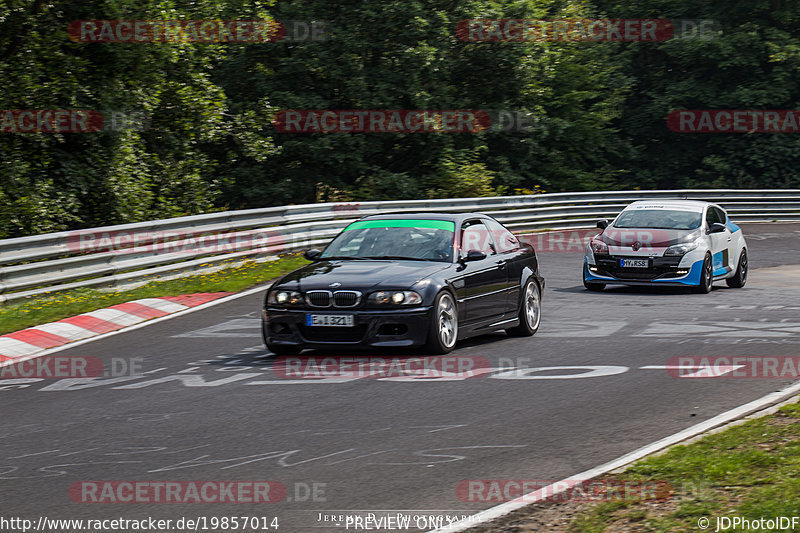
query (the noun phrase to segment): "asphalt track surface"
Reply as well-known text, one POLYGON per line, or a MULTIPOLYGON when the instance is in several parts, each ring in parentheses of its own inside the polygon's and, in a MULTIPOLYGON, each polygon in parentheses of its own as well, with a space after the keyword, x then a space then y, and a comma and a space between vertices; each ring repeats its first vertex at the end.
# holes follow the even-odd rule
MULTIPOLYGON (((297 384, 277 376, 260 338, 258 311, 264 295, 256 294, 62 351, 58 355, 91 356, 138 364, 146 375, 90 380, 44 380, 27 383, 0 382, 0 517, 79 519, 252 516, 278 518, 281 531, 343 531, 344 520, 319 521, 319 514, 338 515, 400 511, 412 516, 460 517, 491 507, 497 503, 461 500, 455 490, 461 480, 500 479, 559 480, 590 468, 790 384, 793 379, 678 379, 665 370, 640 367, 665 365, 674 356, 800 355, 800 276, 800 224, 744 224, 750 254, 751 276, 745 289, 730 289, 718 282, 710 295, 697 295, 680 289, 611 288, 601 293, 586 292, 580 283, 582 252, 539 252, 546 283, 542 328, 533 338, 508 338, 503 332, 460 343, 453 356, 487 359, 492 368, 569 366, 623 367, 610 376, 574 378, 586 368, 527 373, 552 379, 504 379, 487 375, 462 380, 401 382, 375 379, 297 384), (176 481, 280 481, 287 489, 287 497, 278 503, 252 504, 76 503, 68 495, 71 484, 87 480, 176 481)), ((411 522, 414 531, 436 523, 411 522)))

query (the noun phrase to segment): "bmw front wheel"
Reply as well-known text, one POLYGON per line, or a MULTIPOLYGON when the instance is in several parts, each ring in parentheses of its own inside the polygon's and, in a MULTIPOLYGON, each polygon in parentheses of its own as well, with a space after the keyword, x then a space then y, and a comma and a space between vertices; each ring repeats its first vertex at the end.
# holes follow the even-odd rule
POLYGON ((458 331, 458 316, 456 303, 450 292, 442 291, 437 296, 434 302, 431 317, 431 322, 429 326, 428 339, 426 345, 426 350, 434 354, 445 354, 450 352, 455 347, 458 331))

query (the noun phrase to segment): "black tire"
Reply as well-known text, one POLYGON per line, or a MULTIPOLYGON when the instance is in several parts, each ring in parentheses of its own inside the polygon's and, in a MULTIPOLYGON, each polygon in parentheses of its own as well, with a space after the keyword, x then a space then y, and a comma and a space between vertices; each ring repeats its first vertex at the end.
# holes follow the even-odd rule
POLYGON ((447 291, 442 291, 437 295, 432 308, 427 340, 425 347, 426 351, 435 354, 446 354, 453 350, 456 343, 458 331, 458 313, 456 301, 451 293, 447 291))
POLYGON ((713 281, 712 259, 710 254, 706 254, 702 267, 700 280, 697 286, 692 288, 695 293, 704 294, 710 293, 712 289, 713 281))
POLYGON ((590 291, 597 292, 603 291, 607 285, 604 283, 590 282, 586 280, 586 271, 587 273, 586 267, 584 267, 583 284, 586 289, 590 291))
POLYGON ((589 282, 584 279, 583 283, 585 288, 590 291, 596 292, 600 292, 604 290, 607 284, 603 283, 599 283, 589 282))
POLYGON ((506 329, 507 334, 511 336, 525 337, 534 335, 538 330, 541 320, 541 291, 539 285, 533 279, 529 279, 523 288, 521 295, 520 307, 518 313, 520 324, 512 328, 506 329))
POLYGON ((732 277, 725 280, 729 288, 741 288, 746 284, 748 272, 748 259, 746 249, 743 249, 740 258, 735 275, 732 277))

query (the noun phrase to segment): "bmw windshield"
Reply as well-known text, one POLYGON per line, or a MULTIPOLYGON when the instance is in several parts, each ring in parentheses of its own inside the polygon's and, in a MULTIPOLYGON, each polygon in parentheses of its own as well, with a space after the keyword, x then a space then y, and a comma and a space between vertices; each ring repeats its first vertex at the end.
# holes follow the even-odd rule
POLYGON ((364 220, 352 223, 336 238, 332 241, 321 255, 320 259, 388 259, 452 262, 455 225, 453 221, 398 219, 364 220))
POLYGON ((698 211, 659 209, 631 209, 622 212, 614 223, 614 227, 619 228, 663 229, 680 230, 693 230, 700 227, 702 220, 702 213, 698 211))

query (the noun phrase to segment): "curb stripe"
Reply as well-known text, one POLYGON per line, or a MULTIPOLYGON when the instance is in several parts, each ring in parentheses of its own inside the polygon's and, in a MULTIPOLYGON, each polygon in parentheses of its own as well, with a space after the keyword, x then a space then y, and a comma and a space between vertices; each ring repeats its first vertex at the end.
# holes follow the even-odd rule
POLYGON ((58 335, 67 339, 70 341, 91 337, 95 333, 79 326, 63 322, 54 322, 52 323, 44 324, 36 327, 36 329, 55 335, 58 335))
POLYGON ((221 297, 230 295, 233 293, 221 292, 216 293, 200 293, 187 295, 163 297, 163 299, 190 307, 197 306, 221 297))
POLYGON ((85 315, 115 323, 116 324, 121 327, 135 324, 146 319, 110 308, 106 308, 86 313, 85 315))
POLYGON ((142 318, 155 318, 163 316, 169 313, 164 311, 133 302, 128 302, 115 305, 109 307, 109 309, 113 309, 142 318))
POLYGON ((110 332, 121 328, 122 326, 109 321, 86 315, 78 315, 78 316, 67 318, 59 321, 92 331, 93 332, 99 334, 110 332))
POLYGON ((30 328, 25 330, 20 331, 9 334, 8 337, 34 346, 40 348, 48 348, 58 346, 67 343, 70 339, 41 330, 34 328, 30 328))
POLYGON ((140 304, 144 306, 161 310, 168 314, 184 310, 188 308, 187 306, 176 303, 160 298, 146 298, 131 302, 140 304))
POLYGON ((153 319, 161 319, 171 314, 189 310, 221 298, 230 296, 235 293, 219 292, 215 293, 203 293, 155 298, 145 298, 112 306, 0 336, 0 364, 23 358, 27 359, 44 355, 42 352, 76 341, 84 341, 90 338, 109 333, 153 319))
POLYGON ((10 360, 17 357, 28 355, 40 350, 40 348, 19 340, 6 336, 1 336, 0 341, 0 357, 10 360))

